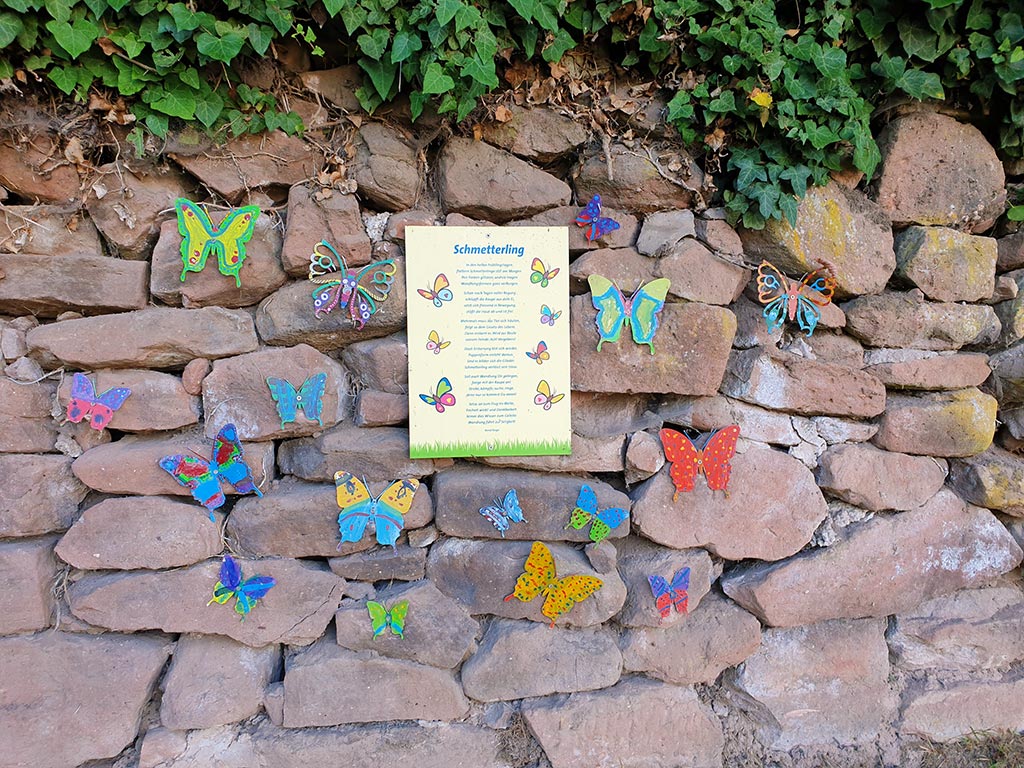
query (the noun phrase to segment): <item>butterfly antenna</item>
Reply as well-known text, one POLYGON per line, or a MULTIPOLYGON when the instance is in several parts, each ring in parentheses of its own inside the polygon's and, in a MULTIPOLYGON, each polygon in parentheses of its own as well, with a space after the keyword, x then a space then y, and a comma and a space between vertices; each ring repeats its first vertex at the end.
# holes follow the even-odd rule
POLYGON ((504 597, 503 602, 507 602, 513 598, 514 596, 515 598, 515 592, 504 597))

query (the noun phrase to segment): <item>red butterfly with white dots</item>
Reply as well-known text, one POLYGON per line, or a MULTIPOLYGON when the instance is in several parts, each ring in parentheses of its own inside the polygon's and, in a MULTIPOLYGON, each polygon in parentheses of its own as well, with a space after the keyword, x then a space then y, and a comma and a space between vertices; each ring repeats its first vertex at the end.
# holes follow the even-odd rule
POLYGON ((666 458, 671 463, 670 476, 676 489, 672 500, 677 500, 679 493, 693 491, 697 474, 704 474, 709 489, 727 491, 731 470, 730 461, 735 454, 737 440, 740 433, 740 426, 732 425, 712 432, 703 443, 703 447, 699 450, 685 434, 666 428, 659 431, 666 458))

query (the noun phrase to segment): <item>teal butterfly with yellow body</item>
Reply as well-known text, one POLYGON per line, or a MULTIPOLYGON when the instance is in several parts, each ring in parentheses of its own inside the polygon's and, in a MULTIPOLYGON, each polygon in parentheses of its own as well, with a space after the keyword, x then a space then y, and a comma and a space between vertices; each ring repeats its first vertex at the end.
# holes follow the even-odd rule
POLYGON ((664 305, 670 285, 670 279, 661 278, 642 285, 628 298, 607 278, 597 275, 589 275, 588 280, 591 290, 593 306, 598 310, 596 322, 600 336, 597 348, 599 352, 604 342, 618 342, 624 325, 629 325, 635 343, 648 345, 653 356, 654 352, 653 339, 659 324, 658 316, 664 305))
POLYGON ((367 601, 367 607, 371 620, 374 639, 378 637, 390 629, 392 633, 402 639, 404 638, 404 625, 409 606, 409 601, 405 600, 395 603, 389 611, 382 603, 374 601, 367 601))
POLYGON ((246 257, 245 246, 252 236, 260 210, 258 206, 246 206, 232 211, 224 218, 219 227, 215 227, 206 212, 189 200, 178 198, 175 203, 179 233, 183 237, 180 249, 183 265, 180 281, 185 282, 186 272, 202 272, 210 255, 216 256, 219 273, 235 278, 236 287, 240 287, 239 272, 246 257))

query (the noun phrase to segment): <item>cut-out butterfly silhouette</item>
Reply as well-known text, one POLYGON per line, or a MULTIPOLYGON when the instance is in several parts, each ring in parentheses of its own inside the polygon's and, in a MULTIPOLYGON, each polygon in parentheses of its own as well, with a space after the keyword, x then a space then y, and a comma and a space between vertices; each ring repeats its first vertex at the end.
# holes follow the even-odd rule
POLYGON ((529 602, 542 593, 545 598, 541 611, 543 615, 551 620, 550 626, 554 628, 557 618, 571 609, 575 603, 582 601, 602 587, 603 582, 596 577, 583 575, 573 575, 562 578, 557 578, 554 558, 546 545, 538 541, 534 541, 524 567, 524 571, 518 578, 513 593, 503 599, 507 602, 514 597, 524 602, 529 602))
POLYGON ((404 639, 404 625, 409 606, 409 600, 404 600, 397 603, 389 610, 381 603, 372 600, 367 602, 367 608, 370 616, 374 639, 385 633, 388 629, 400 639, 404 639))
POLYGON ((542 324, 553 326, 555 322, 561 315, 562 311, 555 312, 547 305, 541 305, 541 316, 540 320, 542 324))
POLYGON ((589 485, 583 484, 579 493, 575 508, 571 512, 570 522, 564 527, 579 530, 590 523, 589 539, 596 543, 606 538, 612 530, 628 519, 628 511, 621 508, 610 508, 599 511, 596 494, 589 485))
POLYGON ((619 229, 621 225, 613 219, 601 216, 601 198, 600 194, 595 194, 589 202, 576 217, 575 222, 579 227, 586 227, 585 236, 588 241, 592 241, 619 229))
POLYGON ((445 274, 441 273, 436 276, 433 285, 433 289, 417 289, 418 294, 427 299, 432 301, 435 307, 441 308, 444 302, 452 301, 454 295, 449 286, 450 284, 445 274))
POLYGON ((235 598, 234 610, 241 616, 242 620, 256 605, 259 599, 263 598, 276 583, 274 578, 267 576, 256 576, 243 580, 241 568, 230 555, 225 555, 220 569, 219 580, 216 584, 213 591, 213 597, 207 605, 214 603, 225 604, 233 597, 235 598))
POLYGON ((261 498, 263 494, 254 483, 250 469, 243 460, 243 453, 235 425, 227 424, 219 432, 214 440, 213 456, 208 461, 197 456, 179 455, 166 456, 159 460, 159 466, 167 472, 180 484, 190 490, 193 497, 210 511, 211 522, 216 519, 211 511, 225 504, 225 497, 220 484, 221 480, 229 482, 239 494, 254 493, 261 498))
POLYGON ((684 567, 675 573, 669 583, 661 575, 650 575, 648 578, 656 604, 662 619, 666 618, 670 615, 673 605, 679 613, 688 613, 688 590, 690 578, 690 567, 684 567))
POLYGON ((95 386, 90 378, 81 373, 75 373, 72 379, 71 394, 66 412, 67 420, 77 424, 87 417, 92 429, 101 430, 107 426, 113 417, 113 413, 120 408, 131 393, 131 389, 124 387, 111 388, 97 396, 95 392, 95 386))
POLYGON ((560 272, 559 268, 547 269, 542 261, 538 258, 533 258, 531 266, 531 271, 530 279, 531 283, 538 284, 543 288, 548 287, 549 283, 560 272))
POLYGON ((269 376, 266 381, 277 407, 282 429, 288 423, 297 421, 297 411, 301 410, 306 419, 317 422, 322 427, 322 397, 325 390, 327 373, 318 373, 308 378, 297 392, 289 381, 269 376))
POLYGON ((502 538, 506 537, 505 533, 509 528, 511 522, 526 522, 519 501, 516 489, 511 489, 505 495, 503 499, 495 500, 494 504, 480 508, 479 512, 501 533, 502 538))
POLYGON ((535 360, 538 364, 542 364, 546 360, 550 359, 550 353, 546 350, 548 349, 547 345, 544 341, 540 341, 537 346, 535 351, 527 351, 526 354, 529 358, 535 360))
POLYGON ((338 519, 341 541, 338 546, 339 551, 343 543, 360 541, 370 520, 374 520, 377 542, 383 545, 394 547, 399 534, 404 527, 404 517, 411 508, 415 493, 419 486, 418 479, 393 481, 377 498, 372 495, 364 482, 348 472, 340 471, 335 474, 337 504, 341 510, 338 519))
POLYGON ((653 339, 659 324, 658 316, 664 305, 670 285, 669 278, 657 279, 641 286, 628 298, 608 279, 598 275, 589 275, 588 280, 592 295, 592 303, 598 311, 596 322, 600 337, 597 348, 599 352, 604 342, 618 342, 624 325, 629 325, 635 343, 648 345, 653 356, 654 352, 653 339))
POLYGON ((446 408, 456 405, 456 399, 452 392, 452 385, 447 377, 443 377, 439 381, 433 394, 420 394, 419 396, 422 401, 433 406, 438 413, 444 413, 446 408))
POLYGON ((546 380, 541 380, 538 384, 536 389, 537 393, 534 398, 534 404, 543 406, 544 410, 550 410, 552 405, 559 402, 565 397, 564 393, 560 394, 554 394, 550 386, 546 380))
POLYGON ((451 345, 451 341, 442 341, 436 330, 431 330, 428 335, 428 341, 426 345, 426 349, 433 352, 435 355, 439 353, 444 349, 451 345))
POLYGON ((837 284, 828 267, 805 274, 799 282, 786 277, 780 270, 767 261, 762 261, 758 269, 758 300, 765 306, 762 313, 771 334, 787 320, 791 322, 796 320, 801 330, 811 337, 821 317, 820 308, 830 303, 837 284))
POLYGON ((693 491, 697 474, 704 474, 709 489, 727 491, 731 470, 730 462, 735 454, 737 440, 740 433, 739 425, 731 425, 711 433, 704 442, 702 449, 698 449, 686 434, 666 428, 659 431, 667 460, 671 463, 670 476, 675 487, 673 501, 677 500, 679 493, 693 491))
POLYGON ((207 213, 193 202, 180 198, 175 201, 178 230, 183 239, 180 248, 183 264, 180 280, 184 283, 187 272, 199 272, 203 270, 210 255, 215 256, 221 274, 235 278, 236 287, 240 287, 239 272, 246 257, 245 244, 251 239, 260 210, 258 206, 246 206, 229 212, 218 228, 213 225, 207 213))
POLYGON ((397 267, 393 259, 377 261, 360 268, 358 272, 349 269, 345 260, 336 249, 324 239, 314 247, 307 278, 316 285, 312 292, 315 317, 321 320, 338 306, 343 304, 356 330, 361 330, 369 319, 379 310, 379 304, 387 299, 392 288, 397 267), (330 253, 324 252, 321 248, 326 248, 330 253))

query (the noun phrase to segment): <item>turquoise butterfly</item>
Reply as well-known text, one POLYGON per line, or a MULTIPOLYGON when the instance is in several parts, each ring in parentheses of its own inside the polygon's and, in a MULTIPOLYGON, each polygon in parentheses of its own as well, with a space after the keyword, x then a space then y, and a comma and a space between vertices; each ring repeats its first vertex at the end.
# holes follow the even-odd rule
POLYGON ((374 639, 378 637, 390 629, 392 633, 402 639, 404 638, 404 625, 409 606, 409 600, 398 602, 389 610, 381 603, 374 601, 367 601, 367 607, 371 620, 374 639))
POLYGON ((211 254, 216 256, 220 273, 235 278, 236 287, 240 287, 239 272, 246 256, 245 245, 252 237, 260 209, 256 206, 246 206, 230 212, 222 221, 220 227, 215 227, 206 213, 194 203, 186 199, 177 199, 175 203, 179 232, 183 238, 180 248, 183 264, 180 280, 184 283, 187 272, 199 272, 204 269, 207 259, 211 254))
POLYGON ((618 342, 624 325, 630 325, 634 341, 638 344, 647 344, 654 355, 653 337, 658 327, 658 315, 663 308, 670 285, 670 280, 666 278, 657 279, 641 286, 628 298, 608 279, 598 275, 592 275, 587 279, 591 289, 593 306, 598 310, 597 325, 600 336, 597 348, 599 352, 604 342, 618 342))
POLYGON ((298 391, 289 381, 269 376, 266 380, 273 399, 277 405, 278 414, 281 420, 282 430, 287 423, 295 422, 297 418, 297 411, 301 410, 306 419, 314 421, 323 427, 322 414, 323 405, 322 398, 326 387, 327 373, 319 373, 307 378, 298 391))

